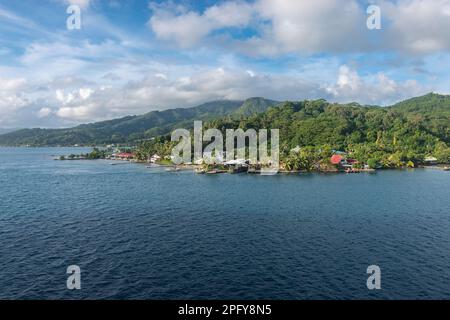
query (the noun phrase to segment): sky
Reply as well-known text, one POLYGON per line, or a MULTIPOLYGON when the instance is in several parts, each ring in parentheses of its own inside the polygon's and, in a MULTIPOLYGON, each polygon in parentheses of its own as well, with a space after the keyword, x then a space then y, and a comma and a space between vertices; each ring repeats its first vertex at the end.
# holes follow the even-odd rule
POLYGON ((0 128, 49 127, 55 128, 178 107, 191 107, 208 101, 224 99, 240 100, 258 96, 278 100, 326 99, 332 102, 357 102, 363 104, 389 105, 404 99, 432 92, 446 94, 450 93, 450 0, 238 0, 234 1, 192 0, 170 1, 126 0, 0 0, 0 128), (67 23, 74 11, 66 12, 70 5, 77 5, 80 11, 80 29, 68 28, 67 23), (366 20, 373 21, 372 11, 366 12, 370 5, 379 7, 380 29, 368 28, 366 20))

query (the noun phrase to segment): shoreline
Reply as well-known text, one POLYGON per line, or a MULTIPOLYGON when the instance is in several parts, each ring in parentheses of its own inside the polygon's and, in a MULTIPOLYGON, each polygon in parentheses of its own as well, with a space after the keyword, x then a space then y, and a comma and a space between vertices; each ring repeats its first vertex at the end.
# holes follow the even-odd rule
MULTIPOLYGON (((240 174, 261 175, 261 170, 256 170, 234 173, 227 170, 213 169, 209 172, 203 169, 202 165, 182 164, 183 165, 165 164, 158 164, 150 163, 146 161, 132 160, 92 159, 64 159, 66 160, 54 159, 60 161, 79 161, 84 160, 86 161, 99 160, 117 162, 117 165, 122 164, 133 164, 146 165, 148 169, 156 168, 175 169, 170 172, 185 171, 190 170, 197 174, 240 174)), ((278 170, 276 174, 279 175, 313 174, 342 174, 365 173, 373 174, 378 172, 394 170, 403 170, 420 169, 444 171, 450 171, 450 165, 442 165, 430 166, 420 165, 414 168, 406 167, 390 168, 368 169, 355 169, 349 170, 347 169, 326 170, 314 170, 310 171, 304 170, 294 170, 290 171, 286 170, 278 170)), ((114 163, 110 163, 111 165, 115 165, 114 163)))
MULTIPOLYGON (((163 164, 153 163, 132 159, 133 160, 111 159, 102 158, 96 159, 90 159, 83 157, 76 158, 64 158, 66 159, 55 158, 52 160, 59 161, 91 161, 96 160, 111 161, 110 165, 117 165, 131 163, 146 165, 150 168, 157 168, 159 167, 168 169, 173 168, 172 172, 181 171, 191 170, 195 173, 200 174, 219 174, 223 173, 238 174, 246 173, 247 174, 261 174, 261 170, 257 169, 240 172, 229 172, 228 170, 218 169, 212 169, 208 171, 203 168, 202 165, 184 164, 180 165, 170 164, 163 164)), ((340 174, 344 173, 348 174, 355 173, 375 173, 379 171, 396 170, 421 169, 445 171, 450 171, 450 165, 437 165, 433 166, 427 165, 418 165, 417 167, 412 168, 405 166, 403 167, 393 168, 363 169, 338 169, 328 170, 324 169, 307 171, 308 170, 292 170, 290 171, 282 169, 278 170, 276 174, 284 175, 318 173, 321 174, 340 174)))

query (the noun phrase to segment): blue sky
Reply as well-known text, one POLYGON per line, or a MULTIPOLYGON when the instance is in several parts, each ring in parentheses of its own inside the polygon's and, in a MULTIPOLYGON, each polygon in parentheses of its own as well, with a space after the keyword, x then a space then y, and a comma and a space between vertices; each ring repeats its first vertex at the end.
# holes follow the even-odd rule
POLYGON ((176 107, 187 107, 218 99, 242 99, 257 96, 281 100, 296 100, 324 98, 330 101, 388 105, 400 100, 430 92, 449 93, 450 39, 450 0, 399 0, 395 1, 321 0, 186 1, 104 0, 1 0, 0 8, 0 127, 63 127, 88 122, 176 107), (69 5, 78 5, 81 11, 81 30, 68 30, 65 23, 69 16, 65 11, 69 5), (381 30, 367 29, 367 7, 372 4, 379 6, 381 15, 381 30))

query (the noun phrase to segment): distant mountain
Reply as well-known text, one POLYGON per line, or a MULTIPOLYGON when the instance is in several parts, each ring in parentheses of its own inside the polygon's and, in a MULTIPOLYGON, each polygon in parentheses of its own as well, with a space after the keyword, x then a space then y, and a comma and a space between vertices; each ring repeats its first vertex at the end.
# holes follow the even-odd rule
MULTIPOLYGON (((423 162, 426 157, 431 155, 437 158, 440 163, 447 163, 450 159, 450 96, 430 94, 424 96, 406 100, 389 107, 363 106, 355 103, 345 104, 330 103, 322 99, 280 103, 276 107, 249 117, 238 119, 223 118, 204 125, 208 127, 214 127, 223 130, 230 128, 252 128, 256 130, 271 128, 279 128, 280 138, 280 150, 282 157, 290 157, 290 150, 298 147, 303 148, 312 148, 318 151, 331 149, 348 151, 360 161, 366 163, 370 158, 380 165, 387 167, 396 167, 411 161, 415 164, 423 162)), ((293 161, 298 163, 307 162, 307 158, 294 158, 293 161)))
POLYGON ((82 145, 121 143, 133 142, 144 139, 148 139, 156 136, 168 134, 175 128, 191 128, 194 120, 209 120, 227 116, 236 117, 245 116, 264 111, 269 107, 278 103, 278 102, 261 98, 252 98, 245 101, 236 101, 224 100, 205 103, 196 107, 171 109, 162 111, 154 111, 138 116, 129 116, 117 119, 81 125, 72 128, 62 129, 24 129, 0 135, 0 145, 13 146, 27 145, 34 146, 68 146, 77 144, 82 145))
MULTIPOLYGON (((225 119, 236 120, 250 118, 254 115, 259 115, 267 112, 270 107, 279 107, 282 103, 262 98, 251 98, 244 101, 232 101, 226 100, 209 102, 192 108, 180 108, 161 111, 154 111, 138 116, 129 116, 117 119, 81 125, 72 128, 62 129, 24 129, 0 135, 0 145, 7 146, 21 146, 26 145, 37 146, 101 145, 116 143, 133 143, 158 136, 170 134, 174 128, 192 128, 194 120, 208 121, 213 120, 220 122, 225 119)), ((359 108, 370 110, 381 110, 389 115, 385 117, 385 124, 381 125, 380 130, 394 122, 400 126, 404 125, 397 121, 398 118, 407 119, 408 123, 417 125, 417 130, 423 131, 448 143, 450 142, 450 96, 431 93, 426 95, 406 100, 388 107, 369 106, 363 107, 356 103, 346 104, 331 104, 323 100, 317 100, 313 104, 307 101, 294 103, 306 106, 296 116, 301 118, 306 116, 311 124, 310 133, 304 131, 305 123, 297 131, 297 135, 311 135, 315 128, 319 128, 318 122, 329 113, 323 113, 324 110, 332 110, 337 113, 352 114, 359 108)), ((375 114, 368 113, 367 116, 372 115, 375 122, 380 121, 380 112, 375 114)), ((330 130, 335 130, 337 122, 329 122, 330 130)), ((316 134, 322 134, 326 129, 323 125, 321 131, 316 134)), ((267 127, 274 123, 266 123, 267 127)))
POLYGON ((14 129, 0 128, 0 135, 3 134, 4 134, 11 132, 16 131, 19 129, 14 129))
POLYGON ((239 109, 233 113, 237 115, 246 117, 257 113, 265 112, 269 107, 274 106, 280 103, 281 102, 279 102, 258 97, 246 99, 239 109))
POLYGON ((429 115, 433 114, 433 112, 446 112, 450 116, 450 95, 442 95, 434 93, 430 93, 425 95, 405 100, 394 105, 390 107, 392 109, 404 111, 413 113, 417 113, 429 115))

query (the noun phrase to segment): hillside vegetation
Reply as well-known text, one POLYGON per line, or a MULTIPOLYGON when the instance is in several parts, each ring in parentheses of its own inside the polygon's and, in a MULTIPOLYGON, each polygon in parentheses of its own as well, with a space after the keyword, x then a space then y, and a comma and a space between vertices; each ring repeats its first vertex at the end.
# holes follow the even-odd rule
POLYGON ((0 136, 0 145, 31 145, 36 146, 126 143, 139 145, 137 152, 139 158, 145 159, 153 152, 166 156, 170 155, 171 146, 169 134, 175 128, 192 128, 194 120, 203 120, 205 128, 217 128, 223 130, 229 128, 280 129, 281 155, 288 167, 308 167, 319 160, 327 158, 333 150, 342 150, 363 163, 369 163, 373 166, 395 167, 420 163, 428 156, 433 156, 443 163, 447 163, 450 155, 450 96, 440 95, 431 93, 426 95, 401 102, 389 107, 365 106, 355 104, 336 104, 322 100, 291 102, 281 103, 261 98, 254 98, 243 101, 218 101, 204 104, 195 108, 154 111, 141 116, 133 116, 107 121, 83 125, 74 128, 53 130, 37 129, 20 130, 0 136), (301 147, 301 152, 295 155, 290 151, 297 147, 301 147))
MULTIPOLYGON (((205 122, 205 128, 218 128, 224 132, 228 128, 256 129, 269 128, 280 129, 281 158, 289 169, 310 169, 321 160, 326 160, 334 150, 346 151, 354 158, 373 167, 398 167, 407 165, 412 166, 422 163, 427 156, 434 156, 442 163, 447 163, 450 156, 450 96, 428 94, 428 95, 404 101, 390 107, 368 107, 355 104, 344 105, 330 103, 324 100, 293 102, 284 102, 263 112, 240 118, 224 117, 205 122), (290 150, 301 146, 301 151, 296 153, 290 150)), ((143 143, 140 147, 138 153, 143 156, 153 152, 158 152, 164 155, 169 154, 171 149, 167 136, 154 141, 143 143)))
POLYGON ((217 101, 209 102, 193 108, 182 108, 159 111, 154 111, 138 116, 129 116, 117 119, 81 125, 73 128, 63 129, 24 129, 0 135, 0 145, 7 146, 71 146, 76 144, 81 145, 96 145, 126 143, 135 143, 140 140, 148 139, 160 135, 166 134, 179 127, 186 128, 192 127, 194 120, 207 120, 230 115, 236 116, 247 115, 267 110, 268 106, 276 104, 277 102, 260 98, 252 98, 245 101, 217 101))

